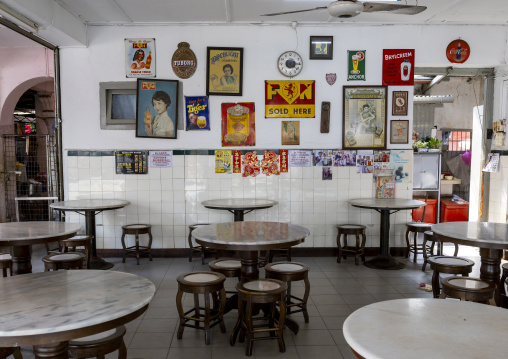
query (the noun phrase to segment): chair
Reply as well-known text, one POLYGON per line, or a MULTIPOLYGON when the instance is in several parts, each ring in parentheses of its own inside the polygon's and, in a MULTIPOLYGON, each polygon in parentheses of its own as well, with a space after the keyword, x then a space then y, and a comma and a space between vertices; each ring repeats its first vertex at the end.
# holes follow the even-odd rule
POLYGON ((151 225, 145 224, 131 224, 122 226, 122 234, 121 241, 123 249, 123 256, 122 263, 125 263, 127 255, 135 255, 137 262, 137 266, 139 263, 140 253, 148 253, 149 259, 152 262, 151 247, 153 238, 151 232, 151 225), (127 247, 125 243, 125 235, 135 235, 135 245, 127 247), (149 243, 145 246, 141 246, 139 243, 139 235, 143 234, 147 234, 149 238, 149 243))
POLYGON ((358 265, 359 263, 358 258, 361 257, 363 263, 365 260, 365 253, 366 233, 365 235, 366 226, 353 224, 345 224, 343 225, 337 225, 338 232, 337 237, 338 255, 337 259, 337 263, 340 263, 342 258, 346 259, 348 254, 352 254, 355 259, 355 264, 358 265), (356 243, 354 247, 348 245, 347 239, 348 235, 354 235, 356 239, 356 243), (341 245, 341 236, 343 240, 341 245), (361 236, 361 242, 359 241, 361 236))
POLYGON ((431 230, 432 224, 428 223, 414 222, 406 224, 407 228, 405 236, 406 240, 406 258, 409 258, 409 253, 412 252, 414 253, 413 262, 417 263, 417 254, 422 253, 424 257, 429 255, 431 248, 430 246, 424 246, 422 242, 422 244, 418 244, 418 233, 423 233, 431 230), (413 243, 411 243, 411 232, 413 236, 413 243), (423 252, 427 251, 426 256, 423 252))
POLYGON ((92 358, 105 359, 105 355, 113 352, 119 349, 118 359, 127 359, 127 349, 123 338, 126 332, 126 328, 123 325, 111 330, 93 335, 69 341, 69 346, 68 353, 70 358, 79 359, 92 358))
POLYGON ((85 259, 85 255, 83 253, 75 252, 69 252, 65 253, 56 253, 45 256, 41 259, 44 263, 45 271, 49 271, 51 270, 55 271, 60 270, 83 269, 83 263, 85 259))
POLYGON ((201 226, 209 225, 209 223, 199 223, 195 224, 189 225, 189 233, 188 237, 189 253, 189 262, 191 262, 193 257, 195 253, 200 253, 202 261, 202 265, 206 264, 205 263, 205 256, 208 254, 215 254, 215 259, 218 259, 217 252, 217 251, 200 245, 194 244, 192 240, 192 232, 197 228, 201 226))
POLYGON ((295 262, 279 262, 265 265, 266 278, 276 279, 284 282, 287 284, 286 305, 286 309, 287 315, 294 313, 302 312, 304 317, 305 323, 309 323, 309 316, 307 310, 307 303, 310 291, 310 283, 308 279, 308 274, 310 267, 304 264, 295 262), (303 281, 305 289, 303 297, 302 299, 291 294, 291 284, 296 281, 303 281), (294 308, 300 308, 295 311, 294 308))
POLYGON ((61 248, 63 253, 67 253, 71 248, 71 251, 75 251, 77 247, 84 247, 85 255, 84 266, 86 269, 90 269, 90 253, 91 243, 93 236, 88 236, 82 235, 84 236, 76 236, 69 239, 64 240, 60 241, 61 248))
POLYGON ((496 294, 498 298, 497 303, 498 301, 499 306, 508 309, 508 297, 506 293, 505 285, 508 285, 507 279, 508 277, 508 263, 503 263, 501 267, 502 271, 501 279, 500 280, 498 286, 498 290, 496 294))
POLYGON ((13 268, 13 263, 11 255, 6 253, 0 253, 0 269, 2 269, 3 277, 7 277, 8 272, 9 270, 9 275, 12 276, 13 268))
POLYGON ((459 257, 443 256, 435 256, 427 258, 433 272, 432 283, 433 297, 438 298, 440 294, 440 282, 439 275, 440 273, 455 274, 455 275, 459 274, 464 277, 468 277, 472 270, 475 263, 471 260, 464 258, 459 257))
POLYGON ((247 282, 239 282, 236 287, 238 292, 238 319, 230 338, 230 345, 234 346, 237 337, 240 333, 240 342, 243 342, 247 335, 246 355, 251 357, 254 341, 259 340, 275 339, 278 341, 279 351, 284 353, 286 349, 283 335, 283 331, 286 314, 286 310, 284 302, 287 286, 284 282, 273 279, 259 279, 247 282), (268 305, 270 308, 265 310, 265 316, 254 317, 254 305, 268 305), (254 325, 254 321, 260 320, 268 320, 268 326, 254 325), (260 334, 268 334, 268 336, 257 336, 260 334), (276 305, 277 305, 281 313, 277 312, 276 305))
POLYGON ((189 327, 205 331, 205 345, 211 344, 211 328, 218 324, 222 333, 226 333, 223 316, 226 299, 226 295, 224 285, 226 278, 223 274, 210 272, 193 272, 180 275, 177 279, 178 285, 178 290, 176 300, 177 309, 179 314, 179 326, 177 334, 178 340, 182 339, 183 334, 185 327, 189 327), (194 294, 194 307, 184 313, 182 298, 184 293, 194 294), (200 307, 199 294, 204 295, 204 307, 200 307), (219 303, 214 303, 213 308, 210 304, 210 295, 214 301, 219 297, 219 303), (194 325, 186 324, 190 321, 194 321, 194 325), (193 311, 195 315, 188 315, 193 311), (205 314, 200 314, 202 309, 205 314))
POLYGON ((494 293, 496 289, 496 284, 485 281, 478 278, 460 277, 455 276, 446 278, 441 281, 442 288, 442 292, 439 297, 442 299, 449 297, 467 301, 489 304, 489 301, 494 297, 494 293))
POLYGON ((4 347, 0 347, 0 359, 6 359, 12 355, 14 359, 23 359, 21 352, 19 347, 14 347, 10 348, 4 347))
MULTIPOLYGON (((427 246, 427 242, 430 241, 432 242, 428 251, 423 251, 423 254, 424 262, 422 266, 422 271, 425 271, 429 256, 433 256, 434 254, 434 248, 435 242, 438 242, 437 249, 437 255, 442 255, 443 253, 443 243, 435 237, 432 231, 425 231, 424 234, 424 240, 422 245, 425 249, 427 246)), ((455 258, 458 254, 458 244, 454 243, 455 250, 453 255, 455 258)))

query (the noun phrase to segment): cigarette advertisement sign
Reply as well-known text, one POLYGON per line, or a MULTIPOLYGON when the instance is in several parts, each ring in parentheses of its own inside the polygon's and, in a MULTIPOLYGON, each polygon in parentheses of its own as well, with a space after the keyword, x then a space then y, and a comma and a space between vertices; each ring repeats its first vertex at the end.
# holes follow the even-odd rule
POLYGON ((383 85, 396 86, 414 86, 414 67, 415 49, 383 49, 383 77, 382 79, 383 85))
POLYGON ((348 72, 347 81, 366 81, 365 70, 365 65, 366 59, 365 61, 366 51, 364 50, 349 50, 348 53, 348 72))
POLYGON ((126 77, 131 78, 138 78, 136 77, 148 78, 156 76, 155 69, 155 39, 125 39, 125 55, 126 77))
POLYGON ((307 81, 265 81, 265 118, 315 118, 315 81, 309 80, 307 81))

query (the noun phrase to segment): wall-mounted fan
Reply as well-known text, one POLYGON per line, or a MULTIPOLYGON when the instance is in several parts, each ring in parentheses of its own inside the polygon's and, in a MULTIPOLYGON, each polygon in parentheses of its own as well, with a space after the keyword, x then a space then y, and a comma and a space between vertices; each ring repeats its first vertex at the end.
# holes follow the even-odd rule
POLYGON ((273 16, 318 10, 327 9, 330 16, 341 18, 348 18, 356 16, 363 12, 389 12, 397 14, 414 15, 419 13, 427 9, 427 6, 407 5, 400 5, 372 2, 363 2, 355 0, 344 0, 340 1, 334 1, 327 6, 317 7, 312 9, 308 9, 284 12, 265 14, 260 16, 273 16))

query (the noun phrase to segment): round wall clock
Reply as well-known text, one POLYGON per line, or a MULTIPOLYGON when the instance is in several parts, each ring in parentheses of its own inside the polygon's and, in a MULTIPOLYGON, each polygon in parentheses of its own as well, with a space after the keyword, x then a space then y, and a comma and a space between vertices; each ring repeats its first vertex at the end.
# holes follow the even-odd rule
POLYGON ((293 77, 298 75, 301 71, 303 67, 303 61, 300 55, 293 51, 287 51, 279 56, 277 64, 279 70, 282 75, 289 77, 293 77))

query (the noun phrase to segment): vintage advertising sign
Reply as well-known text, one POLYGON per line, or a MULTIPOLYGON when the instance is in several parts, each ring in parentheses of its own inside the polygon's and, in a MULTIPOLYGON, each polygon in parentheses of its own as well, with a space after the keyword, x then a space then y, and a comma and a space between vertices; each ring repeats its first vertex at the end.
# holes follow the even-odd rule
POLYGON ((116 174, 147 174, 148 172, 147 163, 148 151, 115 151, 115 156, 116 174))
POLYGON ((186 120, 186 131, 193 130, 210 130, 209 104, 207 96, 185 96, 186 120))
POLYGON ((241 163, 242 165, 241 156, 241 151, 239 150, 234 150, 232 151, 233 157, 233 173, 241 173, 241 163))
POLYGON ((464 63, 468 58, 470 54, 470 48, 467 42, 460 39, 458 39, 453 41, 447 46, 446 53, 447 58, 450 62, 455 63, 464 63))
POLYGON ((222 121, 222 146, 255 146, 255 105, 252 101, 247 103, 222 103, 221 107, 222 121))
POLYGON ((130 78, 132 77, 136 78, 139 77, 148 78, 156 76, 155 69, 155 39, 125 39, 125 59, 126 77, 130 78))
POLYGON ((207 47, 207 68, 206 95, 242 96, 243 74, 243 48, 211 47, 207 47))
POLYGON ((315 118, 315 81, 311 80, 305 81, 291 81, 265 81, 265 118, 315 118))
POLYGON ((173 161, 172 163, 173 155, 173 151, 150 151, 149 153, 150 163, 150 167, 173 167, 173 161))
POLYGON ((348 50, 348 72, 347 81, 366 81, 365 68, 365 64, 366 50, 348 50))
POLYGON ((288 172, 289 164, 289 151, 284 149, 281 149, 280 152, 280 172, 288 172))
POLYGON ((185 42, 181 42, 178 44, 178 48, 173 55, 171 63, 172 68, 174 72, 179 78, 186 79, 191 77, 195 73, 197 65, 197 61, 196 57, 194 53, 190 48, 189 43, 185 42))
POLYGON ((383 73, 382 84, 392 86, 410 86, 414 85, 414 73, 415 49, 383 49, 383 73))
POLYGON ((216 150, 215 153, 215 173, 231 173, 231 150, 216 150))
POLYGON ((326 76, 326 80, 328 84, 332 86, 336 81, 337 78, 336 73, 327 73, 326 76))
POLYGON ((392 115, 397 116, 407 116, 408 112, 408 91, 393 91, 392 96, 392 115))
POLYGON ((282 121, 281 136, 281 141, 282 145, 300 145, 300 121, 282 121))

